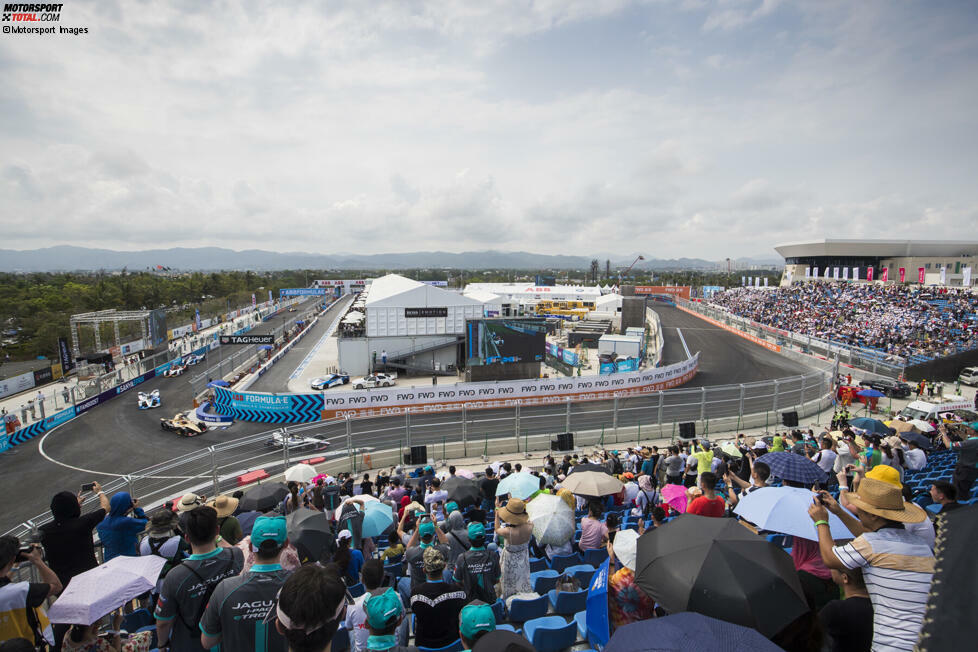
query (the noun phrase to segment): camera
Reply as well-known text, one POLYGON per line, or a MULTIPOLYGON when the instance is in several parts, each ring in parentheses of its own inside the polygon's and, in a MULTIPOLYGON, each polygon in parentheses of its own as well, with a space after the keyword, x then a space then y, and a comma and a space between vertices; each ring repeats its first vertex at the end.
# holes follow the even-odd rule
POLYGON ((81 485, 81 491, 84 492, 89 492, 93 490, 96 483, 92 482, 90 483, 86 483, 81 485))
POLYGON ((28 545, 23 545, 19 548, 18 553, 15 559, 16 562, 24 562, 28 561, 27 555, 33 552, 36 546, 35 544, 26 544, 28 545))

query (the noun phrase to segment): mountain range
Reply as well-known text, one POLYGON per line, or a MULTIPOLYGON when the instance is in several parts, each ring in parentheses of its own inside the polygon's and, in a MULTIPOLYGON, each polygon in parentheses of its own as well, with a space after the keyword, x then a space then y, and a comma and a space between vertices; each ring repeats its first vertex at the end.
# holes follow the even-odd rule
MULTIPOLYGON (((481 251, 454 253, 440 251, 378 254, 319 254, 304 252, 276 252, 264 250, 235 250, 214 247, 154 249, 130 252, 63 245, 31 250, 0 250, 0 272, 111 270, 127 269, 134 271, 161 266, 174 270, 210 270, 364 269, 368 270, 432 268, 479 269, 588 269, 593 257, 537 254, 526 252, 481 251)), ((712 270, 726 263, 695 258, 645 259, 635 268, 656 270, 702 269, 712 270)), ((783 264, 775 257, 743 258, 730 262, 741 268, 746 265, 769 266, 783 264)), ((636 256, 632 256, 627 260, 610 258, 612 268, 627 267, 636 256)), ((604 270, 606 256, 594 256, 604 270)))

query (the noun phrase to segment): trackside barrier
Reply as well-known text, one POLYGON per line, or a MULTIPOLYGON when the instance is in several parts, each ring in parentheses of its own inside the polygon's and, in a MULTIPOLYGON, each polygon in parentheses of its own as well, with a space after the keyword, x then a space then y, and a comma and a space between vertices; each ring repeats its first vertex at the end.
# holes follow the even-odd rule
MULTIPOLYGON (((466 407, 450 412, 427 412, 420 408, 407 408, 401 415, 376 418, 340 418, 287 426, 209 447, 102 483, 106 492, 129 491, 149 507, 189 491, 214 495, 236 491, 240 477, 259 470, 275 479, 297 461, 323 457, 316 470, 332 473, 362 469, 367 455, 374 469, 401 463, 401 452, 413 445, 428 445, 431 452, 449 458, 485 455, 499 456, 546 450, 557 433, 573 431, 578 448, 600 445, 662 444, 671 440, 677 423, 695 421, 698 434, 714 438, 718 433, 777 427, 782 411, 797 411, 802 418, 820 413, 831 406, 831 373, 817 371, 810 374, 748 384, 665 390, 608 399, 566 401, 560 404, 531 406, 521 405, 485 410, 466 407), (293 443, 283 447, 283 438, 274 434, 291 434, 293 443)), ((28 538, 38 526, 50 521, 46 496, 37 496, 38 517, 13 527, 8 533, 28 538)), ((93 508, 96 502, 89 497, 84 507, 93 508)))

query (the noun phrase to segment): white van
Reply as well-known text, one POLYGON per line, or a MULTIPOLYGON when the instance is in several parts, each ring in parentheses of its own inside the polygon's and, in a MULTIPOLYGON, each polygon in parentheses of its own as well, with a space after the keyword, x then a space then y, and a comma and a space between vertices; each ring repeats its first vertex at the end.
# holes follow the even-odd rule
POLYGON ((978 367, 968 367, 963 369, 959 375, 958 380, 962 383, 968 385, 978 385, 978 367))
POLYGON ((964 400, 960 401, 948 401, 940 403, 934 403, 919 400, 909 403, 898 415, 908 420, 913 419, 918 419, 926 421, 940 420, 939 415, 941 413, 959 409, 973 409, 973 404, 969 401, 964 400))

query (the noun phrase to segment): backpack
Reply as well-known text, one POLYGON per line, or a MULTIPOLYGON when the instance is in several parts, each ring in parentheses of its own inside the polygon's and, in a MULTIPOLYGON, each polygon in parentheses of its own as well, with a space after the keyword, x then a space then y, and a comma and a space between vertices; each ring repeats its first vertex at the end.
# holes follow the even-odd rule
POLYGON ((615 457, 612 460, 612 467, 614 475, 621 475, 624 471, 622 463, 619 458, 615 457))
POLYGON ((643 518, 646 518, 650 516, 655 506, 654 497, 654 491, 652 497, 646 491, 642 490, 642 493, 645 495, 646 499, 643 510, 643 518))
MULTIPOLYGON (((193 620, 193 625, 189 624, 178 607, 176 611, 179 619, 186 628, 192 631, 197 631, 201 619, 213 593, 222 579, 210 584, 205 591, 202 597, 202 601, 193 620)), ((243 562, 243 554, 240 549, 232 547, 230 558, 225 566, 221 570, 220 575, 227 573, 233 566, 236 560, 241 559, 243 562)), ((194 575, 201 582, 207 582, 194 568, 187 566, 188 571, 194 575)), ((226 576, 225 579, 232 576, 226 576)))
MULTIPOLYGON (((181 563, 184 557, 184 550, 180 542, 178 542, 177 549, 173 556, 166 558, 166 562, 163 567, 159 576, 159 580, 162 580, 168 573, 173 568, 181 563)), ((157 556, 164 557, 160 552, 161 548, 169 541, 169 538, 165 539, 158 539, 150 538, 146 540, 152 554, 157 556)))

